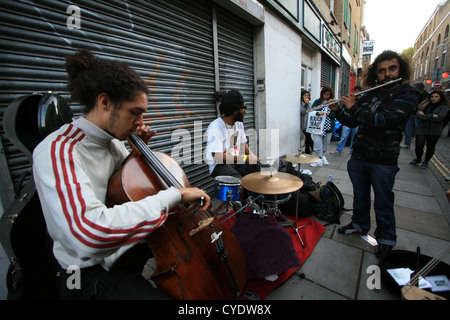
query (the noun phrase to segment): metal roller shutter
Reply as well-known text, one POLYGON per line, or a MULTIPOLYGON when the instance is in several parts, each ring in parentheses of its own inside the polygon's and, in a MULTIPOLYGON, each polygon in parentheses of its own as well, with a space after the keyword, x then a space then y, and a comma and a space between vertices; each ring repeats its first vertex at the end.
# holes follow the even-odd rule
POLYGON ((339 96, 343 96, 349 93, 351 89, 350 84, 350 66, 345 62, 343 62, 342 65, 341 79, 340 92, 339 96))
MULTIPOLYGON (((32 92, 57 92, 69 101, 75 114, 82 114, 82 107, 71 101, 66 91, 65 57, 82 48, 89 49, 102 58, 123 61, 139 72, 148 84, 151 91, 146 122, 159 132, 149 144, 153 149, 169 154, 187 141, 190 146, 183 155, 175 154, 175 159, 180 161, 192 185, 205 189, 211 193, 214 185, 203 159, 204 142, 202 136, 209 123, 217 117, 215 102, 214 61, 211 2, 206 0, 190 1, 173 0, 131 1, 31 1, 25 2, 7 1, 3 3, 0 18, 2 33, 0 37, 0 64, 1 72, 0 85, 0 133, 12 183, 24 172, 29 169, 30 165, 24 155, 10 143, 4 133, 2 121, 5 108, 13 99, 32 92), (70 14, 66 10, 71 4, 81 8, 81 29, 69 29, 67 23, 70 14)), ((224 77, 222 90, 246 82, 242 89, 251 109, 253 105, 253 71, 241 72, 236 82, 231 82, 233 71, 227 69, 231 60, 236 67, 237 59, 231 56, 238 54, 242 43, 236 40, 222 47, 224 60, 219 77, 224 77), (239 47, 230 52, 232 45, 239 47)), ((251 49, 242 60, 248 60, 253 67, 251 27, 220 8, 220 14, 238 21, 246 27, 245 47, 251 49)), ((247 117, 246 126, 254 128, 254 118, 247 117)), ((9 187, 5 179, 1 179, 2 187, 9 187)), ((238 35, 243 30, 234 30, 238 35)))
POLYGON ((327 85, 332 86, 330 87, 335 88, 335 67, 332 61, 327 57, 322 55, 321 64, 321 88, 322 88, 327 85))
POLYGON ((220 86, 222 90, 228 90, 233 88, 238 89, 243 93, 248 109, 244 121, 245 129, 255 129, 254 88, 254 75, 253 52, 253 29, 251 25, 245 21, 234 16, 229 12, 218 7, 217 14, 219 55, 219 62, 220 86))

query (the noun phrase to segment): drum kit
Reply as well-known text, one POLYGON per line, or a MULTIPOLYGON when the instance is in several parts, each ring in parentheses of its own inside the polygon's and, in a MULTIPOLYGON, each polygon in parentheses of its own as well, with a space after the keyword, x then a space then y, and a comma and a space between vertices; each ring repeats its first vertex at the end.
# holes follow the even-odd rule
MULTIPOLYGON (((303 185, 303 181, 298 177, 289 173, 279 172, 271 166, 270 168, 265 168, 261 172, 257 172, 246 175, 240 181, 238 178, 229 176, 219 176, 215 178, 215 197, 223 202, 216 211, 217 214, 225 204, 230 204, 234 210, 233 214, 223 221, 224 222, 248 207, 252 208, 254 214, 259 214, 261 218, 271 215, 275 217, 279 217, 281 213, 277 205, 287 202, 291 197, 293 193, 301 189, 303 185), (243 208, 239 201, 241 190, 241 186, 248 191, 249 195, 246 200, 246 204, 243 208)), ((304 164, 316 162, 321 159, 307 154, 289 154, 279 159, 296 164, 304 164)), ((297 203, 295 217, 298 218, 298 205, 297 203)))

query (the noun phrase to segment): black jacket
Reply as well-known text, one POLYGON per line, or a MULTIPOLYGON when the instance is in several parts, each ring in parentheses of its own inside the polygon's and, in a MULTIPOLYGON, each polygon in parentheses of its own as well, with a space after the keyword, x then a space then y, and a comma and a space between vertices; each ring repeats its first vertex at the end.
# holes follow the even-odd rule
POLYGON ((348 110, 342 108, 336 112, 337 119, 344 125, 351 127, 360 126, 354 140, 352 157, 368 162, 389 165, 397 165, 402 137, 402 131, 408 118, 413 114, 421 99, 420 92, 415 88, 407 84, 403 84, 396 88, 388 91, 377 89, 363 94, 356 104, 348 110))
POLYGON ((437 105, 430 104, 423 109, 424 115, 419 114, 415 115, 419 122, 415 130, 416 135, 441 136, 442 132, 444 128, 444 121, 447 115, 449 109, 447 105, 444 105, 439 102, 437 105), (433 116, 437 114, 437 117, 433 116))

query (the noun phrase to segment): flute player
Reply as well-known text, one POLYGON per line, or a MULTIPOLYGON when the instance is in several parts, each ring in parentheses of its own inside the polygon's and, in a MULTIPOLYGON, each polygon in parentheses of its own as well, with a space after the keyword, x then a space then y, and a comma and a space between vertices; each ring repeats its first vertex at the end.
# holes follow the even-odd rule
POLYGON ((370 231, 371 186, 375 192, 374 207, 376 219, 376 229, 374 234, 378 243, 376 255, 379 259, 383 259, 392 249, 396 243, 396 227, 394 209, 394 195, 393 188, 396 174, 398 170, 398 160, 402 138, 402 128, 420 101, 420 94, 418 90, 406 83, 410 76, 410 68, 406 59, 395 52, 387 50, 381 53, 375 60, 369 68, 363 79, 366 87, 370 88, 385 84, 390 81, 402 78, 403 80, 366 92, 357 102, 353 94, 348 94, 340 99, 345 103, 341 109, 336 103, 330 107, 336 114, 337 118, 342 124, 352 128, 360 126, 354 140, 352 156, 347 165, 347 170, 353 185, 353 215, 350 223, 338 229, 340 234, 356 234, 365 235, 370 231))

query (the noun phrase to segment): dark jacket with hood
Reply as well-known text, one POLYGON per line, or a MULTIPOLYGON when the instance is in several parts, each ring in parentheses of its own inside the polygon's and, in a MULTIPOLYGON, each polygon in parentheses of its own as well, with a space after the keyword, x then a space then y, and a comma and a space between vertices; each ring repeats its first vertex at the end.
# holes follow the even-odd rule
POLYGON ((415 88, 407 84, 403 84, 395 88, 387 91, 380 90, 380 88, 363 94, 354 106, 347 110, 341 107, 336 113, 337 118, 342 124, 352 128, 359 126, 359 129, 354 139, 352 157, 365 161, 373 163, 396 166, 400 152, 400 144, 402 140, 402 131, 408 118, 413 114, 420 101, 420 92, 415 88))

